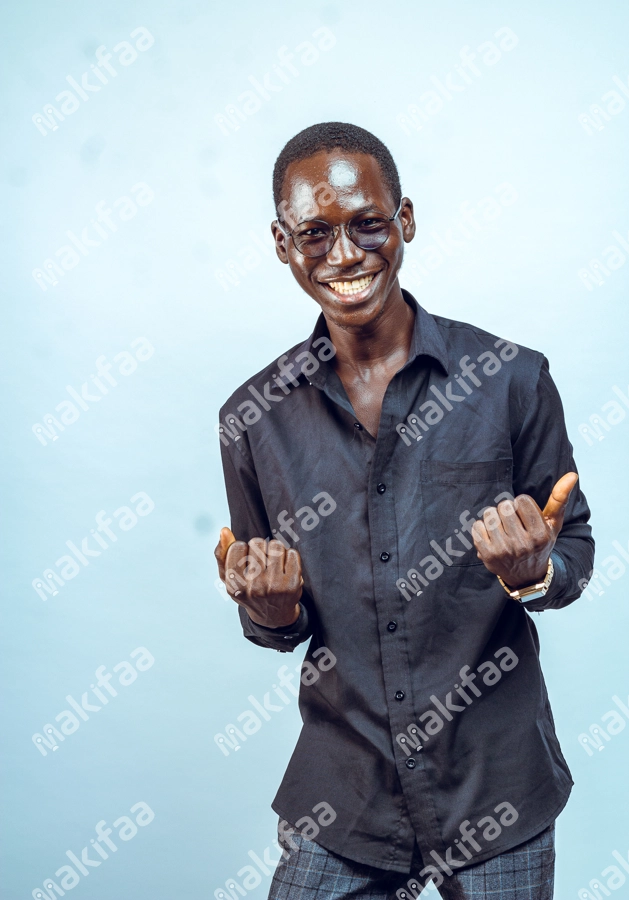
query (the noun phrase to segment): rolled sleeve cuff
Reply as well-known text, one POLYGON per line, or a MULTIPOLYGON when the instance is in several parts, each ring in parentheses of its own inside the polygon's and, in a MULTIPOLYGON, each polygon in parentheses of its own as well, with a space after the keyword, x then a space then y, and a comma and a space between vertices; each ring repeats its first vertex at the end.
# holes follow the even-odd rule
POLYGON ((291 625, 278 628, 269 628, 258 624, 252 621, 247 612, 243 608, 241 618, 245 637, 257 645, 277 650, 281 652, 291 652, 309 635, 309 622, 307 610, 304 605, 300 602, 300 612, 296 621, 291 625))
POLYGON ((565 561, 561 555, 554 549, 551 553, 551 558, 553 562, 554 570, 553 578, 548 591, 544 597, 522 603, 522 606, 528 611, 541 611, 554 608, 556 604, 555 601, 559 601, 562 597, 566 589, 568 582, 568 573, 565 561))

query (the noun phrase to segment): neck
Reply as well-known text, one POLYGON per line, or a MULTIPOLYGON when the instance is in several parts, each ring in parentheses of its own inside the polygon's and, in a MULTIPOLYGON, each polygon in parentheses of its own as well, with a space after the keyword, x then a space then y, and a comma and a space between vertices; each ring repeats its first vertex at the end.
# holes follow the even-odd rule
POLYGON ((349 368, 360 371, 399 358, 403 366, 409 355, 413 335, 415 312, 405 301, 398 283, 394 293, 389 297, 381 314, 374 320, 363 326, 355 326, 343 328, 331 321, 327 320, 330 338, 336 349, 334 368, 349 368))

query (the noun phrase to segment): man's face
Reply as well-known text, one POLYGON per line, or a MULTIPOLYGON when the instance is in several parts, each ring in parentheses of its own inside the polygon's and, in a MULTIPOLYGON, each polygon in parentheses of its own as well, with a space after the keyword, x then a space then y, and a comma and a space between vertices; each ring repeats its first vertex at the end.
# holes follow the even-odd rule
POLYGON ((364 223, 368 229, 371 215, 388 218, 395 214, 396 206, 377 161, 369 155, 338 150, 321 152, 289 166, 284 181, 280 207, 283 229, 275 221, 272 226, 278 258, 289 266, 299 284, 321 307, 327 319, 340 327, 360 328, 377 320, 394 294, 399 294, 397 275, 403 259, 404 243, 412 240, 415 232, 412 203, 404 197, 399 214, 389 225, 389 238, 375 250, 362 250, 349 237, 346 229, 337 229, 335 242, 327 254, 313 258, 303 255, 285 232, 302 232, 311 221, 324 222, 331 226, 364 223))

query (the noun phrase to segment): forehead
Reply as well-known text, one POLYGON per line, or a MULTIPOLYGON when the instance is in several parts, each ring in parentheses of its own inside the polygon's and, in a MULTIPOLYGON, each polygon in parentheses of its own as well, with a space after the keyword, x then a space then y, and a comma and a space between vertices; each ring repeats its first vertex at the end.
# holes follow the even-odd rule
POLYGON ((318 198, 335 196, 334 201, 326 203, 324 212, 326 218, 345 212, 375 206, 386 212, 392 202, 391 192, 385 180, 379 164, 375 158, 367 154, 339 150, 321 151, 306 159, 291 163, 286 171, 281 195, 299 219, 301 212, 312 210, 318 198))

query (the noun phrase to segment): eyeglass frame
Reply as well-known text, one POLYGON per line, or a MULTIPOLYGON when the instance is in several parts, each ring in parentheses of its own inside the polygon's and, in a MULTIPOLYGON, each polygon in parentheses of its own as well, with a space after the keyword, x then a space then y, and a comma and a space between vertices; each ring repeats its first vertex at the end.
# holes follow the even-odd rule
MULTIPOLYGON (((284 230, 281 219, 278 217, 276 220, 284 235, 291 238, 296 251, 306 258, 314 259, 326 256, 333 249, 337 239, 337 232, 344 228, 346 229, 348 237, 359 249, 365 250, 353 240, 350 228, 350 222, 362 213, 358 212, 352 218, 348 224, 342 223, 335 225, 331 225, 323 220, 312 219, 314 220, 305 219, 302 223, 298 223, 292 231, 288 232, 284 230), (298 226, 311 221, 314 223, 319 222, 332 229, 333 242, 329 249, 323 253, 316 256, 308 256, 301 251, 295 243, 294 232, 298 226)), ((397 210, 392 217, 385 217, 385 221, 390 222, 394 221, 400 213, 404 198, 403 196, 400 200, 397 210)), ((380 245, 372 250, 367 250, 364 252, 372 252, 385 244, 390 236, 390 231, 386 239, 380 245)))

